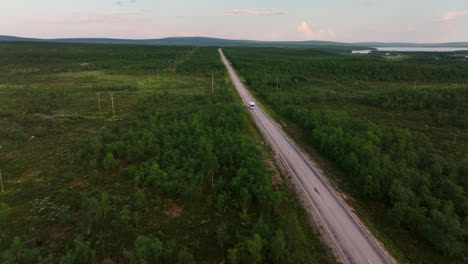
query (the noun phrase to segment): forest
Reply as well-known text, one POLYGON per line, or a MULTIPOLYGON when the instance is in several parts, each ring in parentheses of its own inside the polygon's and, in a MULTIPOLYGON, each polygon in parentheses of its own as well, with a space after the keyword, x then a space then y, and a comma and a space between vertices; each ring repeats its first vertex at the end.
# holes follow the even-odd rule
POLYGON ((0 164, 5 190, 0 196, 0 263, 310 263, 336 263, 309 223, 308 217, 293 194, 282 180, 282 176, 275 165, 268 165, 271 155, 233 88, 215 48, 171 47, 123 45, 30 43, 0 43, 0 164), (211 94, 211 73, 215 76, 214 90, 211 94), (272 182, 273 176, 281 179, 272 182))
MULTIPOLYGON (((365 216, 373 220, 373 224, 390 239, 392 245, 404 256, 398 256, 399 262, 424 263, 465 263, 468 258, 468 199, 466 193, 468 186, 468 111, 468 64, 464 58, 466 54, 446 53, 391 53, 376 52, 366 55, 330 51, 281 49, 228 48, 224 52, 257 98, 281 120, 299 127, 305 138, 301 143, 311 146, 332 163, 337 180, 344 183, 344 189, 356 199, 365 216)), ((299 138, 298 132, 286 129, 290 134, 299 138)))

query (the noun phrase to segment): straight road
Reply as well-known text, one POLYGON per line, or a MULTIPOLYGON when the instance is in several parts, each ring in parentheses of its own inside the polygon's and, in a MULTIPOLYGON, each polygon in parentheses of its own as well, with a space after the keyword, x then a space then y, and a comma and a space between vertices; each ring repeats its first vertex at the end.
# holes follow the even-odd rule
MULTIPOLYGON (((349 210, 343 200, 339 198, 333 189, 309 160, 306 154, 301 151, 295 144, 281 129, 264 111, 257 103, 256 109, 250 111, 257 125, 260 129, 278 155, 284 165, 302 188, 310 204, 315 211, 323 227, 330 236, 333 241, 335 247, 345 263, 368 264, 391 263, 383 249, 379 247, 363 225, 349 210)), ((241 82, 225 57, 221 49, 219 49, 220 56, 228 71, 231 78, 245 105, 255 101, 248 91, 241 82)))

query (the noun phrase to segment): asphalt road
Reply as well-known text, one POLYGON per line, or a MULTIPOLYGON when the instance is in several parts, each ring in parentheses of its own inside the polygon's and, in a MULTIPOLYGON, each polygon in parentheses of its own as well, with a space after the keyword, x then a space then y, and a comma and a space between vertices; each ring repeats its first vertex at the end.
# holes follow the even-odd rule
MULTIPOLYGON (((343 200, 337 195, 333 189, 309 160, 306 154, 301 151, 295 144, 269 116, 264 111, 256 102, 256 109, 250 111, 257 125, 260 129, 278 155, 282 162, 303 189, 305 194, 317 216, 321 222, 323 228, 327 231, 334 243, 335 247, 345 263, 373 264, 382 263, 392 263, 386 256, 382 249, 375 242, 361 222, 351 213, 343 200)), ((255 102, 254 98, 250 94, 241 82, 225 57, 221 49, 219 49, 221 57, 237 90, 246 106, 251 102, 255 102)))

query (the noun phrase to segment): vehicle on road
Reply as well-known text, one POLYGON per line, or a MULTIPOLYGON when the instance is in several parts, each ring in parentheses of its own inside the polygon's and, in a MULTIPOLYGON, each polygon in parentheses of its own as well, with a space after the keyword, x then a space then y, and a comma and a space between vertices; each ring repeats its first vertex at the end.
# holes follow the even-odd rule
POLYGON ((251 101, 250 103, 249 101, 249 108, 250 110, 254 110, 255 108, 255 102, 251 101))

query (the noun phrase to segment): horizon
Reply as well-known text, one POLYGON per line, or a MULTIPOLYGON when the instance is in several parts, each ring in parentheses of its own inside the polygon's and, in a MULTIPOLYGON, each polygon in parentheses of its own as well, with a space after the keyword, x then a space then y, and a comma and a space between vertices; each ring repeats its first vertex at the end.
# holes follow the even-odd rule
POLYGON ((3 5, 0 11, 0 35, 47 39, 64 38, 84 38, 143 39, 157 39, 175 37, 201 37, 240 40, 267 41, 329 41, 350 43, 367 42, 420 43, 447 43, 468 41, 468 6, 464 0, 453 0, 449 2, 414 0, 410 2, 402 0, 338 0, 332 1, 318 0, 313 2, 298 0, 293 3, 284 3, 278 0, 271 1, 259 0, 250 1, 240 0, 233 3, 221 3, 215 0, 189 1, 174 0, 169 3, 163 3, 146 0, 106 0, 98 2, 87 0, 77 2, 69 0, 35 0, 17 0, 3 5))
POLYGON ((200 38, 221 40, 232 41, 239 41, 262 42, 290 42, 294 43, 309 42, 327 42, 341 44, 363 44, 367 43, 386 44, 418 44, 422 45, 439 44, 449 44, 468 43, 468 41, 442 42, 395 42, 366 41, 350 42, 333 41, 323 40, 266 40, 244 39, 240 39, 220 38, 216 37, 196 36, 184 36, 180 37, 170 36, 158 38, 122 38, 100 37, 77 37, 55 38, 39 38, 19 36, 9 35, 0 35, 0 37, 10 37, 23 39, 44 40, 65 40, 84 39, 82 40, 91 39, 101 39, 118 40, 141 41, 153 40, 176 39, 183 39, 200 38))

